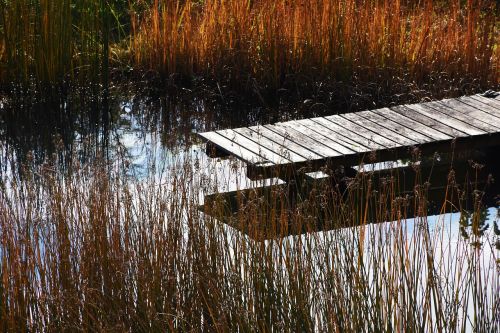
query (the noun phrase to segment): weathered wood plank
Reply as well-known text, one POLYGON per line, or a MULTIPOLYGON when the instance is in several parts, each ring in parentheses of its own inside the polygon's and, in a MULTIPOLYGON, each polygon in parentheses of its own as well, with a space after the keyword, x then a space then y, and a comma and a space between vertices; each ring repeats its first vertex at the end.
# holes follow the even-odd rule
POLYGON ((279 151, 283 152, 288 156, 296 155, 302 157, 306 159, 312 159, 323 158, 324 156, 316 154, 293 141, 290 137, 285 137, 276 133, 277 132, 272 131, 265 126, 251 126, 253 127, 234 129, 241 134, 255 138, 256 134, 258 138, 264 137, 275 143, 274 147, 278 147, 279 151))
POLYGON ((442 104, 439 100, 439 102, 430 102, 419 104, 425 108, 431 108, 446 115, 450 118, 454 119, 473 128, 480 130, 486 133, 489 133, 496 130, 481 120, 474 117, 456 109, 456 108, 442 104))
POLYGON ((331 128, 327 128, 321 125, 310 119, 302 119, 302 120, 290 122, 294 125, 298 125, 300 129, 300 127, 304 127, 308 132, 317 133, 318 135, 318 140, 325 143, 329 145, 333 142, 332 148, 349 155, 353 151, 358 153, 363 152, 371 151, 372 149, 348 138, 343 134, 335 132, 331 128))
POLYGON ((352 121, 338 115, 323 117, 327 120, 344 128, 346 133, 351 133, 350 136, 351 138, 357 135, 362 136, 379 144, 387 148, 392 148, 398 146, 399 144, 379 134, 375 131, 370 130, 352 121))
MULTIPOLYGON (((436 102, 432 102, 432 105, 435 105, 439 107, 443 106, 447 107, 455 112, 461 113, 464 121, 467 120, 476 127, 477 127, 487 132, 492 133, 496 132, 500 130, 499 119, 483 111, 457 100, 446 99, 441 101, 436 102)), ((444 108, 443 111, 447 111, 444 108)))
MULTIPOLYGON (((461 102, 459 103, 464 103, 472 107, 482 111, 488 114, 492 117, 493 117, 495 123, 500 123, 500 108, 497 109, 489 105, 483 103, 472 98, 458 98, 460 99, 456 99, 461 102)), ((497 127, 500 126, 499 124, 497 127)))
POLYGON ((281 144, 274 141, 265 136, 264 137, 261 133, 257 133, 247 128, 238 128, 231 130, 237 133, 256 143, 260 146, 266 148, 274 153, 287 159, 294 163, 303 161, 308 159, 306 157, 302 156, 291 150, 281 144))
POLYGON ((420 122, 414 120, 408 117, 402 115, 388 108, 384 108, 380 109, 372 110, 372 112, 386 118, 391 120, 403 126, 406 126, 413 129, 418 132, 423 134, 435 141, 448 140, 453 138, 452 136, 444 133, 420 122))
POLYGON ((272 149, 269 149, 262 144, 268 140, 254 140, 250 139, 245 136, 238 133, 233 130, 221 130, 215 132, 217 133, 247 149, 252 151, 256 153, 275 164, 282 164, 298 162, 306 160, 303 158, 297 158, 295 162, 284 156, 279 154, 272 149))
POLYGON ((355 152, 342 144, 343 142, 339 140, 335 141, 322 135, 308 127, 304 125, 298 121, 291 121, 289 122, 277 123, 276 126, 280 126, 288 128, 292 128, 297 131, 308 137, 316 143, 316 145, 320 145, 322 147, 327 147, 341 154, 350 154, 355 152))
POLYGON ((357 113, 359 115, 387 129, 392 132, 397 134, 417 144, 434 141, 432 140, 434 139, 406 126, 400 124, 384 117, 371 111, 362 111, 357 113))
POLYGON ((496 118, 496 121, 499 122, 500 120, 500 107, 498 108, 493 107, 487 104, 485 104, 479 101, 469 97, 464 97, 462 98, 458 98, 457 101, 459 101, 471 107, 473 107, 486 113, 496 118))
POLYGON ((252 164, 271 165, 275 165, 271 161, 255 152, 251 151, 246 147, 242 146, 235 142, 215 132, 206 132, 204 133, 199 133, 199 136, 212 143, 231 154, 232 154, 246 163, 252 164))
POLYGON ((270 129, 279 133, 282 135, 289 135, 295 142, 299 142, 312 151, 324 157, 341 156, 343 153, 336 150, 315 140, 303 133, 297 130, 296 126, 286 123, 277 123, 273 125, 268 125, 269 129, 270 129))
POLYGON ((500 102, 497 101, 491 98, 489 98, 479 95, 471 95, 473 96, 468 96, 469 99, 477 101, 483 104, 495 109, 496 110, 500 110, 500 102))
POLYGON ((245 127, 198 134, 205 140, 209 141, 221 155, 226 153, 234 155, 247 163, 249 175, 283 175, 286 179, 297 170, 316 170, 338 164, 353 165, 369 156, 371 160, 384 161, 412 154, 411 146, 418 145, 424 155, 437 151, 451 151, 455 149, 472 149, 500 145, 500 100, 475 95, 453 99, 365 111, 349 114, 320 117, 260 126, 245 127))
POLYGON ((411 109, 446 125, 452 127, 469 135, 478 135, 485 134, 486 132, 476 127, 469 125, 468 123, 451 116, 447 113, 442 112, 436 108, 431 107, 428 103, 420 104, 404 105, 411 109))
POLYGON ((433 118, 421 113, 414 109, 407 106, 397 106, 393 107, 390 107, 390 109, 399 114, 405 116, 421 123, 428 126, 433 129, 437 130, 447 135, 454 137, 454 138, 468 136, 468 134, 464 132, 459 130, 433 118))
POLYGON ((318 144, 318 143, 302 133, 298 131, 294 128, 290 126, 283 125, 283 127, 281 123, 277 123, 273 125, 265 125, 269 130, 273 131, 282 136, 286 136, 298 144, 303 146, 308 150, 315 153, 318 157, 314 159, 342 155, 338 151, 323 145, 318 144))
POLYGON ((482 116, 477 114, 471 110, 467 110, 472 114, 467 114, 463 111, 467 106, 460 104, 460 110, 459 108, 444 104, 439 101, 435 102, 431 102, 420 104, 424 107, 429 107, 437 111, 441 112, 445 114, 449 117, 460 121, 463 123, 476 128, 484 132, 489 133, 496 132, 497 130, 495 127, 490 125, 477 117, 482 116))
MULTIPOLYGON (((342 135, 342 134, 347 138, 369 148, 371 150, 385 149, 387 147, 378 142, 371 138, 369 133, 365 136, 352 131, 348 130, 344 127, 341 126, 322 117, 318 117, 316 118, 311 118, 311 120, 329 130, 334 131, 342 135)), ((364 132, 364 127, 360 129, 364 132)))
POLYGON ((359 125, 370 131, 374 132, 383 137, 395 143, 395 146, 406 145, 410 146, 418 143, 407 138, 384 127, 379 125, 373 121, 360 116, 358 113, 352 113, 350 114, 344 114, 340 116, 346 119, 359 125))

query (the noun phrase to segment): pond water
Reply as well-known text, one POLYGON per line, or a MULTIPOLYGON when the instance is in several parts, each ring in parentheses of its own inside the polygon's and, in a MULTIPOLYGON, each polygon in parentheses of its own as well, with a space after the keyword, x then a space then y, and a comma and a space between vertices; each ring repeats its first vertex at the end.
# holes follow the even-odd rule
MULTIPOLYGON (((188 92, 170 97, 166 91, 147 88, 138 89, 127 86, 111 87, 109 99, 103 100, 101 96, 88 89, 43 94, 30 92, 15 93, 0 99, 0 144, 2 148, 0 159, 0 169, 4 174, 20 168, 24 163, 41 164, 56 157, 62 169, 76 159, 83 164, 102 156, 109 161, 118 161, 128 177, 137 181, 155 175, 159 177, 163 171, 182 162, 189 161, 199 174, 200 179, 205 177, 217 182, 217 186, 209 191, 218 192, 231 191, 269 184, 281 184, 279 180, 272 179, 266 182, 249 180, 245 175, 244 164, 234 159, 211 159, 206 156, 204 145, 195 133, 204 131, 253 125, 319 115, 313 111, 298 113, 297 109, 279 107, 271 108, 243 105, 230 105, 222 103, 220 96, 192 94, 188 92)), ((390 166, 401 166, 408 162, 396 162, 392 164, 364 165, 363 170, 371 171, 390 166)), ((434 180, 448 177, 449 167, 434 170, 434 180)), ((459 161, 456 169, 467 168, 468 161, 459 161)), ((487 172, 497 173, 497 166, 488 166, 487 172)), ((490 206, 496 201, 490 197, 488 201, 490 206)), ((200 193, 199 201, 203 202, 204 193, 200 193)))
MULTIPOLYGON (((211 159, 206 156, 204 144, 196 137, 196 132, 225 128, 244 126, 316 115, 312 113, 297 115, 294 111, 265 109, 258 107, 229 107, 212 100, 193 96, 172 98, 158 93, 139 93, 133 90, 114 88, 109 101, 104 101, 84 92, 64 97, 59 95, 33 98, 24 95, 0 99, 0 177, 5 185, 7 179, 14 178, 27 165, 42 165, 48 161, 56 161, 57 172, 64 174, 75 161, 83 166, 104 158, 108 165, 126 177, 125 183, 133 189, 136 201, 141 199, 142 184, 153 184, 164 192, 174 192, 179 181, 199 188, 193 191, 186 190, 187 195, 198 196, 192 202, 202 205, 206 196, 210 194, 271 185, 278 186, 284 182, 277 179, 262 181, 251 181, 246 177, 243 164, 235 159, 211 159), (109 114, 101 111, 109 107, 109 114)), ((415 287, 419 295, 426 295, 425 285, 432 271, 421 268, 429 265, 428 258, 434 260, 430 265, 442 282, 444 290, 461 290, 461 271, 468 271, 471 277, 478 268, 478 279, 484 283, 485 297, 492 305, 498 300, 493 291, 498 289, 497 251, 495 247, 498 238, 492 229, 493 222, 499 223, 498 205, 492 196, 487 207, 483 207, 485 225, 491 226, 483 233, 481 246, 476 249, 464 241, 460 225, 461 213, 436 210, 428 216, 390 220, 384 223, 340 229, 339 232, 329 230, 291 236, 280 240, 268 240, 263 243, 276 253, 275 257, 280 259, 297 256, 311 257, 312 274, 322 281, 325 266, 339 265, 349 271, 352 258, 364 258, 365 275, 368 280, 379 274, 378 265, 396 270, 391 261, 397 256, 392 250, 405 248, 410 272, 417 282, 423 284, 415 287), (357 244, 361 251, 350 248, 339 254, 337 245, 345 238, 350 240, 344 244, 357 244), (431 250, 420 243, 429 237, 431 250), (476 256, 480 265, 466 259, 476 256), (422 254, 423 249, 433 252, 431 256, 422 254), (405 235, 399 235, 399 230, 403 230, 405 235)), ((228 238, 228 258, 233 258, 235 249, 242 245, 239 231, 222 224, 222 238, 228 238)), ((404 167, 406 162, 398 161, 394 163, 358 166, 358 170, 373 171, 395 166, 404 167)), ((447 180, 450 168, 436 168, 432 179, 442 181, 447 180)), ((454 166, 456 171, 471 169, 468 161, 462 161, 454 166)), ((466 301, 466 312, 472 316, 474 311, 466 301)), ((490 166, 485 170, 497 173, 498 167, 490 166)), ((439 187, 437 193, 445 192, 445 187, 439 187)), ((460 182, 467 172, 456 177, 460 182)), ((167 204, 175 204, 175 196, 167 204)), ((473 291, 465 290, 464 295, 469 295, 473 291)), ((417 299, 417 303, 425 303, 424 299, 417 299)), ((464 325, 471 330, 471 323, 464 325)), ((373 279, 375 285, 381 281, 373 279)))
MULTIPOLYGON (((139 91, 125 87, 113 87, 109 100, 104 101, 91 92, 84 90, 63 94, 47 95, 24 93, 16 94, 0 99, 0 144, 1 148, 0 165, 2 176, 7 178, 16 173, 26 164, 38 165, 56 159, 62 172, 76 159, 83 164, 102 158, 117 166, 131 182, 140 182, 155 179, 165 184, 166 192, 172 184, 165 177, 169 170, 189 167, 194 174, 193 182, 210 185, 197 192, 197 202, 203 204, 206 195, 258 187, 283 184, 283 180, 275 179, 252 181, 246 177, 244 164, 234 158, 212 159, 206 156, 204 143, 197 137, 196 132, 244 126, 318 115, 314 113, 297 114, 296 110, 263 108, 247 106, 229 107, 216 98, 202 98, 188 94, 172 97, 164 92, 144 90, 139 91), (108 113, 102 111, 108 109, 108 113)), ((408 162, 397 161, 354 167, 358 170, 372 171, 406 166, 408 162)), ((500 192, 497 185, 490 187, 486 201, 491 209, 497 208, 494 190, 500 192)), ((435 167, 432 179, 441 181, 448 177, 449 167, 439 168, 435 167)), ((453 214, 453 223, 447 225, 452 235, 457 236, 459 214, 453 214)), ((469 168, 466 161, 460 161, 455 166, 456 171, 469 168)), ((499 168, 494 165, 485 169, 496 174, 499 168)), ((490 212, 487 223, 491 224, 497 216, 490 212)), ((440 220, 439 214, 429 220, 440 220)), ((468 171, 464 171, 459 177, 465 177, 468 171)), ((484 170, 480 177, 486 178, 484 170)))

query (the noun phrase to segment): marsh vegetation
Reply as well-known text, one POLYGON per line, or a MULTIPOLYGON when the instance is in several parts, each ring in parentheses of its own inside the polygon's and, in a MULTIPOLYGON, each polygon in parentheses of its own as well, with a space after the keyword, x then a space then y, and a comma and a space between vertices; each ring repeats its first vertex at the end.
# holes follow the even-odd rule
MULTIPOLYGON (((0 310, 2 329, 8 331, 114 330, 149 331, 369 331, 407 330, 492 332, 498 327, 498 269, 499 237, 497 209, 488 209, 482 202, 483 185, 475 182, 482 166, 474 165, 467 167, 469 178, 455 179, 452 167, 446 186, 440 191, 439 216, 427 216, 429 184, 442 175, 419 180, 409 194, 398 192, 398 172, 378 179, 373 172, 359 174, 345 191, 326 185, 315 184, 309 196, 290 204, 287 190, 276 186, 264 202, 257 188, 239 205, 232 224, 246 233, 220 223, 226 213, 223 198, 211 203, 210 216, 197 209, 203 196, 216 190, 221 183, 230 182, 230 177, 217 171, 216 164, 196 158, 176 156, 159 173, 152 159, 145 177, 138 179, 127 174, 122 159, 81 164, 75 161, 64 171, 55 160, 36 166, 25 165, 20 173, 3 173, 0 194, 0 251, 1 259, 0 310), (316 233, 319 214, 327 231, 316 233), (260 240, 263 230, 274 232, 268 241, 260 240), (422 214, 415 218, 409 212, 415 209, 422 214)), ((410 170, 418 176, 420 172, 417 164, 410 170)))
MULTIPOLYGON (((267 331, 286 332, 309 331, 461 331, 492 332, 500 330, 500 250, 498 166, 495 147, 458 158, 462 151, 441 160, 415 152, 406 167, 378 172, 366 167, 371 157, 359 162, 364 171, 336 182, 319 180, 294 189, 275 178, 266 184, 245 178, 243 164, 231 159, 208 159, 194 132, 352 111, 500 89, 498 71, 500 61, 498 7, 496 1, 327 1, 305 0, 282 1, 98 0, 0 0, 0 331, 267 331), (231 196, 213 194, 230 190, 231 196)), ((337 170, 322 170, 332 176, 337 170)))
POLYGON ((171 81, 180 76, 189 81, 196 78, 246 90, 288 88, 305 82, 312 84, 323 81, 349 81, 358 78, 366 82, 388 82, 403 75, 406 82, 426 83, 438 77, 477 80, 483 85, 499 82, 497 73, 499 58, 498 8, 495 1, 353 1, 349 0, 335 1, 302 0, 292 1, 251 1, 247 0, 225 1, 218 0, 192 1, 139 0, 126 2, 110 0, 88 0, 82 1, 2 0, 0 10, 0 57, 2 65, 2 82, 18 81, 55 82, 71 79, 106 81, 111 72, 132 70, 138 75, 152 70, 171 81))

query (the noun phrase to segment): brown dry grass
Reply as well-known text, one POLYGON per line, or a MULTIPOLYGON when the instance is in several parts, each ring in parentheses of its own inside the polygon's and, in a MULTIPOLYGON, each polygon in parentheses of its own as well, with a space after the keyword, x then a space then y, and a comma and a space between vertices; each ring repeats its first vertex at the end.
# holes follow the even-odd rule
POLYGON ((252 88, 257 85, 275 88, 304 81, 349 81, 356 77, 364 81, 381 82, 396 77, 404 78, 409 83, 429 83, 442 73, 453 79, 459 79, 452 84, 460 87, 464 78, 488 88, 499 83, 498 66, 500 57, 497 2, 476 0, 460 1, 413 1, 295 0, 291 1, 243 0, 226 1, 220 0, 195 1, 191 0, 134 0, 126 4, 113 0, 88 0, 77 2, 67 0, 47 1, 0 1, 0 80, 4 84, 14 81, 57 82, 78 77, 83 81, 107 82, 108 70, 120 70, 131 67, 140 72, 152 70, 165 75, 180 74, 187 78, 206 77, 229 82, 230 86, 252 88))
MULTIPOLYGON (((20 174, 2 173, 0 195, 0 329, 4 331, 207 331, 223 332, 245 331, 330 331, 334 332, 387 331, 459 331, 465 328, 480 332, 491 332, 498 328, 498 252, 493 243, 500 237, 481 231, 484 215, 474 214, 464 230, 468 237, 451 238, 441 229, 431 229, 425 216, 418 218, 413 225, 404 217, 409 206, 426 210, 426 185, 418 180, 413 197, 400 196, 397 190, 397 178, 386 178, 374 191, 372 174, 359 175, 345 196, 333 188, 317 188, 317 199, 327 195, 334 200, 323 202, 322 209, 331 223, 356 225, 360 227, 257 242, 197 210, 199 194, 211 189, 216 184, 200 177, 195 161, 189 158, 176 160, 157 178, 151 169, 148 177, 140 181, 125 177, 122 163, 91 163, 83 166, 75 163, 64 172, 54 160, 38 167, 28 167, 20 174), (391 220, 395 222, 366 227, 367 217, 378 221, 391 220), (371 208, 376 212, 371 218, 367 213, 371 208)), ((277 222, 311 227, 320 205, 308 200, 299 203, 290 214, 277 215, 277 222)), ((259 223, 261 199, 246 204, 238 218, 241 223, 259 223)), ((454 201, 460 193, 451 172, 450 182, 443 194, 442 213, 450 210, 449 202, 454 201)), ((454 221, 448 230, 458 230, 458 224, 454 221)), ((476 212, 483 210, 477 200, 476 212)))
POLYGON ((130 49, 134 65, 167 73, 181 73, 189 75, 213 75, 220 78, 230 77, 231 82, 248 81, 255 78, 264 84, 279 86, 291 75, 307 77, 312 76, 349 80, 355 75, 380 81, 378 69, 387 68, 386 75, 409 73, 409 81, 425 81, 431 73, 447 72, 451 77, 471 76, 485 82, 499 83, 498 66, 500 56, 497 14, 499 9, 494 1, 469 1, 464 5, 459 1, 444 2, 424 1, 329 1, 307 0, 286 1, 210 0, 201 2, 191 1, 166 1, 156 0, 150 10, 139 16, 132 15, 132 31, 130 49))

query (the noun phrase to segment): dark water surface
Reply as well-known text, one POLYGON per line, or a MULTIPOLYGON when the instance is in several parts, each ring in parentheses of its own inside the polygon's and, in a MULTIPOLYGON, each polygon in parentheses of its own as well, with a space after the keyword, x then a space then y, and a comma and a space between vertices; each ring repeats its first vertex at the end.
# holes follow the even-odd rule
POLYGON ((173 98, 164 94, 132 91, 127 89, 113 88, 105 101, 100 94, 95 94, 89 89, 78 89, 69 93, 51 92, 45 94, 29 92, 9 95, 0 99, 0 139, 3 155, 0 159, 0 164, 4 169, 8 163, 15 161, 18 165, 26 162, 28 155, 35 164, 41 163, 56 152, 63 164, 76 156, 82 162, 99 156, 110 157, 118 153, 127 153, 136 158, 152 150, 153 139, 155 148, 174 153, 180 150, 185 150, 199 143, 194 133, 208 128, 238 126, 255 122, 259 109, 239 109, 228 112, 221 107, 197 98, 173 98))

